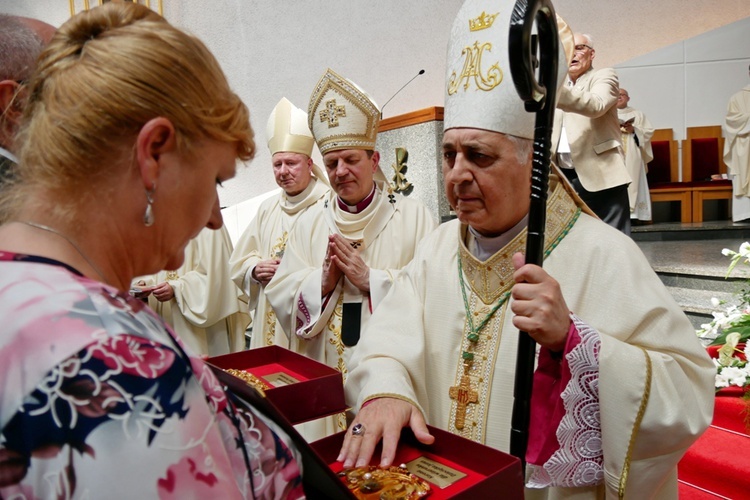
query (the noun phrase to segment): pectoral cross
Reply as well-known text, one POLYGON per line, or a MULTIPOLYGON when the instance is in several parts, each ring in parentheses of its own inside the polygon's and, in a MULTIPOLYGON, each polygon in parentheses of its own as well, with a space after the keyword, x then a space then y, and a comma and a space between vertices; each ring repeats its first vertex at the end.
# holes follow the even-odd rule
POLYGON ((320 122, 327 121, 329 128, 337 127, 339 124, 338 117, 346 117, 346 110, 344 105, 336 106, 336 99, 332 99, 326 102, 326 109, 320 111, 320 122))
POLYGON ((455 425, 456 429, 461 430, 464 428, 467 408, 468 404, 476 404, 478 401, 478 393, 470 388, 471 386, 469 376, 464 374, 461 378, 459 385, 457 386, 450 387, 449 392, 449 398, 457 400, 457 407, 455 421, 455 425))

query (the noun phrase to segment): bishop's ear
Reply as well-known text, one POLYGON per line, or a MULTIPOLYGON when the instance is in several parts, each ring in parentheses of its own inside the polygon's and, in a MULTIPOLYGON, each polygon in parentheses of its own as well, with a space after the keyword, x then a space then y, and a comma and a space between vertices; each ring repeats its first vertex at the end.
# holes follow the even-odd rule
POLYGON ((371 158, 373 162, 373 174, 377 169, 379 164, 380 156, 378 151, 373 151, 373 154, 371 158))
POLYGON ((19 123, 23 109, 22 103, 25 98, 25 88, 20 84, 13 80, 4 80, 0 82, 0 113, 3 126, 7 123, 14 127, 19 123))

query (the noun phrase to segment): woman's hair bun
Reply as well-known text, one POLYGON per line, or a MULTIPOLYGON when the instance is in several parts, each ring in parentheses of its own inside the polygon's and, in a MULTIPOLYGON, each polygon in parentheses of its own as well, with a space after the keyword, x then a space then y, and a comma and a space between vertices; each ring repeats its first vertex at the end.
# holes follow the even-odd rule
POLYGON ((77 15, 77 22, 66 23, 57 31, 58 41, 70 45, 74 52, 80 52, 86 43, 103 35, 112 30, 131 25, 135 22, 142 20, 157 21, 165 21, 161 16, 144 5, 128 2, 123 3, 128 7, 110 5, 106 4, 102 7, 82 12, 77 15))

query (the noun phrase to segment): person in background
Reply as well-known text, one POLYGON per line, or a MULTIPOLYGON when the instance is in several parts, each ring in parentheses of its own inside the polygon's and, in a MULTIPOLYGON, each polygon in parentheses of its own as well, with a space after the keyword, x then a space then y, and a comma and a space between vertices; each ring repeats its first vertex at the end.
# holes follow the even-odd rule
POLYGON ((629 106, 630 97, 626 89, 620 88, 617 103, 617 111, 621 132, 625 163, 632 181, 628 188, 628 194, 631 220, 648 221, 652 219, 651 201, 647 177, 647 165, 653 158, 651 139, 655 130, 643 112, 629 106))
POLYGON ((14 140, 27 96, 25 85, 33 71, 38 55, 54 33, 55 27, 36 19, 0 14, 0 190, 6 176, 11 175, 11 171, 16 162, 14 140))
POLYGON ((510 77, 492 80, 492 74, 510 75, 507 46, 513 1, 468 0, 458 12, 448 46, 442 169, 446 194, 458 218, 445 223, 421 242, 412 262, 405 267, 373 315, 349 364, 351 370, 346 383, 347 402, 358 412, 345 436, 339 459, 345 468, 368 466, 377 443, 383 439, 380 466, 392 465, 402 427, 409 426, 423 444, 435 441, 424 423, 506 452, 509 448, 518 336, 522 329, 538 343, 538 358, 530 401, 531 415, 528 438, 526 498, 677 498, 677 461, 712 420, 715 369, 687 319, 633 240, 592 216, 556 170, 551 171, 547 205, 543 267, 524 262, 531 189, 531 168, 535 115, 526 111, 510 77), (481 69, 466 64, 476 56, 465 47, 494 47, 483 55, 481 69), (472 31, 470 22, 481 18, 481 30, 472 31))
MULTIPOLYGON (((283 259, 265 292, 280 322, 290 333, 290 348, 340 371, 346 380, 348 362, 359 341, 360 333, 386 293, 400 269, 410 261, 419 241, 436 228, 434 217, 421 202, 392 192, 379 166, 380 155, 375 148, 380 111, 370 97, 355 84, 328 69, 318 83, 311 96, 308 112, 308 123, 322 155, 332 191, 325 201, 310 208, 296 223, 287 244, 283 259)), ((304 424, 301 431, 307 440, 315 440, 347 427, 340 415, 304 424)))
POLYGON ((306 113, 292 104, 288 99, 282 98, 271 113, 266 128, 269 149, 271 153, 274 177, 282 192, 278 195, 264 201, 260 206, 256 215, 240 237, 229 261, 231 275, 234 282, 249 298, 249 308, 255 312, 250 348, 273 345, 289 348, 288 326, 281 325, 265 295, 265 287, 272 279, 284 254, 289 235, 299 217, 312 206, 323 201, 330 189, 325 173, 310 159, 315 141, 308 126, 306 113))
POLYGON ((632 182, 625 166, 621 144, 621 135, 616 107, 619 86, 617 74, 612 68, 594 69, 592 65, 596 53, 590 35, 574 33, 574 52, 568 68, 568 79, 560 89, 556 112, 552 152, 556 151, 558 164, 584 202, 604 221, 626 234, 630 235, 630 214, 627 187, 632 182))
POLYGON ((65 23, 48 44, 28 85, 28 100, 18 137, 19 168, 0 198, 7 220, 0 227, 0 314, 3 324, 0 346, 0 461, 2 498, 104 498, 108 497, 291 498, 303 497, 298 454, 281 428, 222 387, 209 367, 148 306, 128 293, 133 277, 181 267, 185 248, 203 228, 218 229, 222 226, 216 185, 234 176, 237 160, 251 160, 255 147, 248 109, 230 88, 218 63, 202 42, 174 27, 144 5, 112 2, 78 14, 65 23))
POLYGON ((206 227, 186 246, 184 263, 176 270, 161 271, 154 275, 135 279, 134 295, 138 298, 148 298, 148 303, 174 330, 193 352, 207 356, 215 356, 244 350, 245 344, 245 332, 250 322, 246 304, 241 298, 242 292, 236 288, 229 275, 228 264, 232 249, 232 242, 224 225, 218 231, 206 227))
POLYGON ((728 104, 725 122, 725 142, 723 157, 731 177, 733 188, 732 211, 732 218, 734 222, 750 219, 750 83, 731 97, 728 104))

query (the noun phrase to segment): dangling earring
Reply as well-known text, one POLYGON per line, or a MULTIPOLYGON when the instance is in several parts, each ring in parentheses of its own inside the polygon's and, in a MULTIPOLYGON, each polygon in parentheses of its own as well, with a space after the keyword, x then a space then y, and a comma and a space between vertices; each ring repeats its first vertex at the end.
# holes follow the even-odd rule
POLYGON ((153 194, 155 193, 156 185, 155 181, 151 189, 152 190, 146 190, 145 192, 147 200, 147 205, 146 210, 143 217, 143 222, 146 227, 151 227, 154 222, 154 217, 152 205, 153 203, 153 194))

